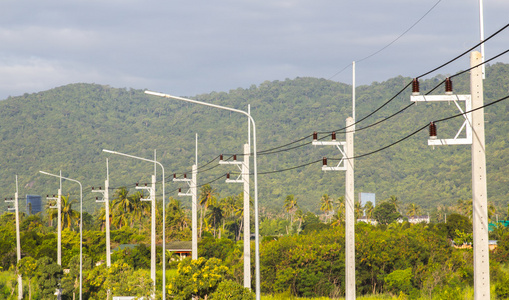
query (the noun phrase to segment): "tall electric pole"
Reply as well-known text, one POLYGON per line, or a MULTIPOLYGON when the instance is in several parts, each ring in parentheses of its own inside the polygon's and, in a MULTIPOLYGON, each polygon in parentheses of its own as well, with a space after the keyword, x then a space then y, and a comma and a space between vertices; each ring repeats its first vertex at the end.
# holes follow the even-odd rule
POLYGON ((109 195, 109 172, 108 157, 106 160, 107 171, 104 190, 102 190, 100 186, 98 190, 97 190, 92 187, 92 192, 98 192, 102 194, 104 198, 100 199, 96 198, 96 202, 100 203, 105 202, 105 221, 106 243, 106 264, 108 268, 111 267, 111 257, 110 230, 109 195))
MULTIPOLYGON (((20 236, 20 226, 19 213, 18 184, 18 180, 17 175, 15 176, 16 182, 16 190, 14 200, 13 199, 9 200, 5 199, 5 202, 9 202, 14 203, 14 207, 12 208, 8 207, 8 210, 14 210, 15 214, 16 230, 16 240, 17 252, 16 250, 17 258, 17 262, 18 264, 21 259, 21 255, 20 236)), ((23 295, 22 278, 20 273, 18 272, 17 278, 18 284, 18 299, 23 299, 23 295)))
MULTIPOLYGON (((478 109, 472 112, 472 126, 473 136, 471 153, 472 157, 472 182, 473 216, 473 240, 474 262, 474 300, 490 299, 489 249, 488 226, 488 213, 486 167, 485 138, 484 122, 483 95, 482 67, 477 67, 471 70, 471 81, 470 85, 472 101, 472 109, 478 109)), ((471 67, 478 65, 483 61, 482 54, 476 51, 471 54, 471 67)))
POLYGON ((243 252, 244 268, 244 287, 251 289, 251 282, 250 239, 251 234, 250 231, 250 193, 249 174, 250 146, 247 142, 244 146, 244 161, 237 161, 235 155, 233 161, 224 161, 220 158, 219 164, 229 164, 236 165, 240 170, 240 174, 237 179, 229 179, 229 174, 226 183, 243 183, 243 221, 244 225, 243 240, 244 254, 243 252))

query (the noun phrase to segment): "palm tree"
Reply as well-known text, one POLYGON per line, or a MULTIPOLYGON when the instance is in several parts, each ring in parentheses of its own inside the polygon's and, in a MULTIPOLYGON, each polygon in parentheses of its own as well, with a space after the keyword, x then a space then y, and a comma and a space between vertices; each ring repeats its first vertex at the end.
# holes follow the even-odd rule
POLYGON ((372 202, 368 200, 364 206, 364 210, 365 214, 368 219, 372 219, 373 215, 374 207, 372 202))
POLYGON ((150 202, 141 201, 141 199, 145 196, 143 192, 144 191, 138 191, 128 198, 131 205, 131 226, 133 226, 134 221, 142 221, 144 215, 148 215, 150 212, 150 202))
POLYGON ((112 224, 118 228, 120 228, 128 224, 128 214, 133 210, 132 204, 132 200, 126 187, 122 187, 118 189, 114 192, 113 206, 112 204, 113 210, 112 224))
POLYGON ((407 211, 407 215, 411 216, 412 217, 418 216, 420 213, 420 207, 414 203, 412 203, 408 205, 407 211))
POLYGON ((121 187, 115 191, 113 203, 113 207, 122 209, 120 210, 128 213, 132 211, 132 206, 131 199, 129 196, 129 191, 125 188, 127 187, 121 187))
POLYGON ((301 209, 298 209, 296 212, 296 220, 299 221, 299 225, 297 229, 298 234, 299 233, 303 230, 301 228, 305 218, 305 215, 301 209))
POLYGON ((216 238, 216 234, 217 224, 220 223, 223 217, 223 211, 221 208, 221 206, 216 204, 217 205, 210 205, 209 208, 208 212, 206 216, 209 224, 211 225, 213 229, 213 234, 216 238))
POLYGON ((364 215, 364 212, 362 204, 360 200, 358 200, 354 202, 354 211, 355 219, 357 219, 364 215))
POLYGON ((61 196, 61 205, 62 229, 65 225, 68 229, 72 229, 72 225, 78 221, 79 219, 79 215, 80 215, 78 211, 72 209, 72 205, 73 203, 77 203, 77 200, 73 199, 74 200, 69 200, 69 194, 66 198, 66 196, 61 196))
POLYGON ((292 193, 291 195, 287 195, 286 200, 285 198, 284 208, 286 212, 290 215, 290 224, 293 224, 293 216, 295 212, 298 207, 297 200, 292 193))
POLYGON ((181 207, 181 202, 173 198, 170 198, 167 210, 166 223, 169 227, 169 236, 175 238, 183 237, 183 233, 190 223, 190 221, 182 206, 181 207))
POLYGON ((217 194, 216 190, 211 187, 210 184, 206 184, 200 188, 200 193, 199 198, 198 200, 201 207, 200 216, 200 230, 199 235, 201 238, 201 234, 203 229, 203 217, 204 215, 203 208, 207 209, 209 205, 217 204, 217 200, 216 196, 217 194))
POLYGON ((333 200, 326 194, 324 194, 321 198, 321 206, 320 210, 324 211, 326 215, 326 223, 328 217, 330 222, 331 217, 329 214, 333 209, 333 200))
POLYGON ((339 224, 344 220, 345 208, 345 200, 344 196, 340 196, 335 202, 336 210, 336 214, 332 217, 335 218, 335 223, 339 224))

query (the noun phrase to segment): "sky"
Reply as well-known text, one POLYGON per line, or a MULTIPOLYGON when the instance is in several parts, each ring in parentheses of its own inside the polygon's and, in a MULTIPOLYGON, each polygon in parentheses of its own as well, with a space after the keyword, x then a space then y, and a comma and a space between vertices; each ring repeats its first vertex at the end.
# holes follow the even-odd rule
MULTIPOLYGON (((0 99, 43 91, 73 83, 95 83, 120 88, 145 89, 188 97, 201 94, 249 87, 263 82, 308 77, 324 78, 348 84, 352 83, 352 62, 356 60, 356 85, 362 85, 385 81, 398 75, 416 77, 455 57, 480 41, 479 8, 478 0, 312 0, 206 0, 183 1, 179 0, 1 0, 0 5, 0 99)), ((509 23, 509 0, 484 0, 484 26, 486 38, 509 23)), ((486 43, 485 57, 489 58, 509 49, 509 28, 486 43)), ((469 58, 466 56, 433 74, 453 74, 469 67, 469 58)), ((493 61, 509 63, 509 53, 493 61)))

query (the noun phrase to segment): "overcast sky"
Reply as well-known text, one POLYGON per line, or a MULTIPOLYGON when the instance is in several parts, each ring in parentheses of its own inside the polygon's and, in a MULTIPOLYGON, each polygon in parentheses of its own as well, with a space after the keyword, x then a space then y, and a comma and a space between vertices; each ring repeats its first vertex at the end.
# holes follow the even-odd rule
MULTIPOLYGON (((184 96, 249 87, 267 81, 291 79, 298 77, 312 77, 325 78, 351 84, 352 72, 350 67, 335 75, 354 60, 358 61, 356 70, 357 84, 369 84, 374 81, 383 81, 398 75, 415 77, 447 61, 479 42, 479 0, 324 0, 201 0, 187 1, 165 0, 1 0, 0 5, 0 99, 46 90, 59 86, 79 82, 103 84, 121 88, 147 89, 184 96), (436 4, 435 8, 401 38, 397 39, 436 4), (363 59, 395 41, 383 51, 367 59, 363 59)), ((509 0, 484 0, 485 37, 509 23, 509 0)), ((509 28, 486 44, 486 57, 489 58, 509 48, 509 28)), ((468 56, 438 72, 442 74, 453 74, 468 67, 468 56)), ((509 63, 509 54, 496 60, 509 63)))

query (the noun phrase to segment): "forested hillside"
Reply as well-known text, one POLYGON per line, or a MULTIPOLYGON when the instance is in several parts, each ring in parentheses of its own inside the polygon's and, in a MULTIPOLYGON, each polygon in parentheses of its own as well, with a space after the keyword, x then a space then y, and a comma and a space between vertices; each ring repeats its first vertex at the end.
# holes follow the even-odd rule
MULTIPOLYGON (((14 197, 16 173, 18 177, 21 197, 30 194, 57 194, 58 179, 40 174, 39 170, 62 174, 81 181, 84 187, 84 207, 91 212, 101 206, 94 201, 97 194, 90 192, 92 186, 102 186, 106 177, 106 158, 109 158, 110 186, 114 188, 125 186, 134 189, 135 182, 148 183, 154 168, 152 164, 118 156, 107 155, 101 149, 109 149, 152 159, 157 148, 157 158, 165 167, 166 177, 170 179, 172 173, 189 173, 195 157, 195 133, 199 135, 198 144, 199 167, 209 163, 199 175, 198 184, 205 184, 228 172, 237 172, 234 166, 217 166, 217 155, 241 153, 248 134, 247 118, 242 115, 172 100, 145 95, 143 90, 123 89, 100 85, 79 83, 69 85, 38 93, 9 98, 0 102, 0 197, 14 197)), ((343 140, 345 120, 352 112, 351 86, 324 79, 297 78, 291 80, 267 82, 249 88, 194 96, 190 98, 245 110, 251 104, 251 113, 256 123, 259 156, 258 160, 260 204, 267 210, 280 211, 287 194, 294 194, 300 206, 307 210, 319 211, 321 194, 326 193, 335 198, 344 194, 344 172, 321 172, 321 162, 283 172, 267 173, 287 169, 320 160, 324 156, 337 159, 341 154, 333 147, 311 146, 311 133, 338 130, 338 139, 343 140), (294 142, 301 141, 273 151, 259 152, 294 142)), ((355 160, 355 191, 376 193, 377 201, 395 195, 404 203, 415 203, 428 210, 471 198, 471 157, 469 145, 436 147, 427 146, 427 129, 385 150, 355 160)), ((409 105, 411 89, 407 88, 382 109, 356 126, 355 155, 367 154, 400 140, 431 121, 459 113, 454 103, 418 104, 373 127, 363 128, 387 117, 409 105)), ((486 148, 488 167, 488 196, 502 215, 506 215, 509 190, 508 180, 509 136, 509 101, 503 101, 486 109, 486 148)), ((357 88, 356 119, 360 120, 388 101, 410 82, 411 78, 397 77, 357 88)), ((485 104, 509 95, 509 65, 500 63, 488 67, 484 90, 485 104)), ((439 137, 452 138, 461 125, 461 117, 438 124, 439 137)), ((241 193, 241 186, 227 184, 221 179, 210 184, 220 192, 220 197, 241 193)), ((469 73, 454 78, 454 91, 459 94, 469 94, 469 73)), ((440 75, 421 82, 421 93, 427 93, 446 77, 440 75)), ((79 190, 75 183, 63 182, 63 192, 79 198, 79 190)), ((176 189, 182 186, 167 180, 166 191, 176 198, 176 189)), ((442 85, 434 93, 444 93, 442 85)))

